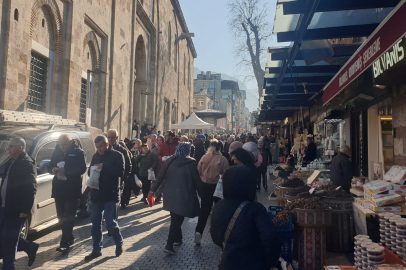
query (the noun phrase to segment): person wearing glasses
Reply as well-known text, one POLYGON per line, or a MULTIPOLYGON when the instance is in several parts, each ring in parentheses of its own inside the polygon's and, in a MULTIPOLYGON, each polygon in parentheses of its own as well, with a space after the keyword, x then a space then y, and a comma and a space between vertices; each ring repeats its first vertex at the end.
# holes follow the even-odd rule
POLYGON ((74 142, 70 136, 66 134, 62 134, 58 139, 58 143, 52 156, 49 165, 49 173, 54 175, 52 183, 52 196, 55 200, 55 203, 57 215, 62 231, 60 246, 55 250, 63 254, 67 253, 69 251, 69 247, 74 244, 73 230, 77 207, 78 207, 78 201, 82 196, 82 176, 87 170, 84 151, 74 142))
POLYGON ((34 263, 39 246, 38 244, 27 241, 20 236, 21 230, 25 222, 34 213, 34 201, 37 189, 36 176, 37 178, 37 171, 35 163, 28 155, 25 151, 26 143, 24 139, 15 137, 10 139, 8 147, 9 154, 11 158, 5 166, 5 174, 1 183, 0 196, 0 242, 2 251, 3 263, 2 270, 13 270, 16 258, 16 251, 25 251, 28 256, 28 267, 34 263))

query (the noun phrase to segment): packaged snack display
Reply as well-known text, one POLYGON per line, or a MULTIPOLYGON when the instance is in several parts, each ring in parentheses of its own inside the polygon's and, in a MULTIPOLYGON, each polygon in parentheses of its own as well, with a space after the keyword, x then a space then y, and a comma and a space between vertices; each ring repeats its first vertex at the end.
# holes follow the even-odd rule
POLYGON ((385 181, 389 181, 395 184, 398 184, 403 185, 403 184, 406 180, 406 167, 399 166, 395 165, 384 175, 384 179, 385 181))
POLYGON ((379 181, 373 181, 368 183, 364 185, 364 190, 367 189, 372 192, 376 194, 378 194, 386 191, 392 189, 392 184, 385 181, 377 180, 379 181))
POLYGON ((375 199, 371 199, 371 203, 375 206, 379 206, 378 207, 392 204, 398 202, 402 201, 402 199, 401 195, 397 194, 392 194, 394 195, 389 195, 379 198, 375 199))

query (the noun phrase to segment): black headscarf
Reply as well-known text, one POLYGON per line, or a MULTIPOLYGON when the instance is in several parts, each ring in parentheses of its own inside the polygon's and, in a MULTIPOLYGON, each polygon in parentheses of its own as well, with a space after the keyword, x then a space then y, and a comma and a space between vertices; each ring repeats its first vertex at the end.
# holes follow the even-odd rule
POLYGON ((225 200, 246 201, 254 201, 256 192, 256 186, 252 184, 255 183, 255 176, 252 172, 247 166, 241 165, 237 165, 229 168, 223 175, 223 194, 225 200))

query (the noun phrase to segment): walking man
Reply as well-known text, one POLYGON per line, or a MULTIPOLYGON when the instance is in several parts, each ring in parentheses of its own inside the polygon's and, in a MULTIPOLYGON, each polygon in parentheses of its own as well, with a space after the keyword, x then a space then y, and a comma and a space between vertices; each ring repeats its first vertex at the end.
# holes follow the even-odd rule
MULTIPOLYGON (((131 172, 132 164, 130 156, 131 156, 129 150, 125 148, 118 143, 119 138, 118 133, 116 129, 109 129, 107 133, 107 137, 109 145, 115 150, 119 152, 123 155, 125 164, 125 170, 124 175, 121 179, 121 196, 124 189, 125 185, 129 184, 129 177, 131 172)), ((121 207, 124 208, 126 207, 128 203, 126 204, 125 202, 121 201, 121 207)))
POLYGON ((39 245, 35 243, 27 241, 20 236, 21 230, 27 219, 33 214, 34 209, 34 201, 37 189, 36 179, 37 173, 35 162, 31 159, 25 151, 26 143, 24 139, 20 138, 12 138, 9 142, 8 148, 10 159, 5 167, 3 179, 1 183, 0 198, 1 205, 0 212, 0 239, 3 262, 2 270, 15 270, 14 266, 16 258, 16 251, 25 251, 28 256, 28 266, 31 266, 35 260, 39 245))
POLYGON ((85 260, 91 260, 102 255, 103 240, 102 231, 102 227, 103 215, 106 222, 108 231, 112 234, 116 247, 116 257, 120 256, 122 253, 122 246, 123 240, 116 217, 117 215, 117 207, 119 200, 120 178, 123 177, 125 169, 125 164, 123 155, 117 151, 110 147, 105 136, 97 136, 94 141, 97 152, 93 157, 90 166, 98 166, 101 171, 99 179, 99 189, 92 189, 91 200, 92 203, 91 212, 93 247, 92 253, 85 257, 85 260))
POLYGON ((64 254, 68 252, 70 247, 74 242, 74 238, 72 233, 75 219, 78 202, 82 195, 82 176, 87 170, 84 151, 76 144, 74 142, 69 135, 64 134, 59 137, 58 142, 49 164, 49 169, 51 174, 55 175, 52 184, 52 196, 55 200, 57 215, 62 231, 62 235, 60 245, 56 250, 64 254))

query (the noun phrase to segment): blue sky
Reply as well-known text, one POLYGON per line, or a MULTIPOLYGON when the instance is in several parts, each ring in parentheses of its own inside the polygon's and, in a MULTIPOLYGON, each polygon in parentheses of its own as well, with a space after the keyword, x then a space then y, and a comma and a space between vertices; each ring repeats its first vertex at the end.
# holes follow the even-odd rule
MULTIPOLYGON (((242 73, 236 70, 236 61, 233 56, 233 40, 228 28, 228 10, 227 6, 228 0, 205 0, 201 1, 195 0, 179 0, 185 18, 190 32, 195 34, 193 40, 198 56, 195 60, 195 67, 205 71, 213 71, 226 74, 235 77, 243 81, 244 77, 237 77, 242 73)), ((255 80, 244 82, 248 90, 246 105, 250 111, 257 109, 258 105, 258 100, 253 96, 257 96, 256 84, 255 80)), ((272 24, 274 17, 276 4, 276 0, 264 0, 269 2, 269 19, 272 24)), ((273 37, 273 41, 268 46, 276 46, 276 37, 273 37)))

